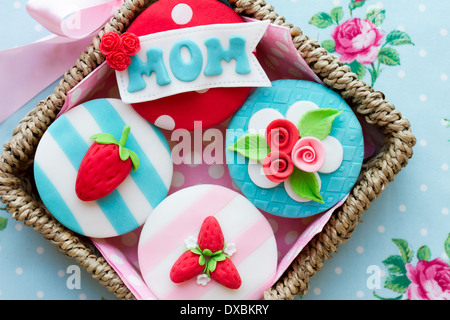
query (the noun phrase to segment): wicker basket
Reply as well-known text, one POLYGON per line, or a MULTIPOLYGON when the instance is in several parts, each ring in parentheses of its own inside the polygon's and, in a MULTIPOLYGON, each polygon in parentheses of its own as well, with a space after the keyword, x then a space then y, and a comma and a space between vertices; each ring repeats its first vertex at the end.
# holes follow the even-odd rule
MULTIPOLYGON (((355 74, 335 56, 329 54, 315 41, 302 34, 301 30, 285 22, 285 18, 277 14, 272 6, 267 4, 264 0, 229 0, 237 13, 261 20, 269 20, 274 24, 290 28, 293 42, 304 59, 325 84, 340 94, 367 123, 376 126, 385 135, 384 146, 364 167, 359 181, 354 187, 344 205, 335 212, 322 231, 310 241, 275 285, 263 294, 266 300, 281 299, 292 299, 299 294, 305 294, 309 288, 309 279, 322 267, 325 260, 343 243, 348 240, 359 221, 362 214, 394 178, 401 169, 406 166, 413 153, 412 148, 416 141, 410 130, 410 123, 385 98, 384 94, 373 90, 370 86, 359 80, 355 74)), ((98 48, 102 35, 110 31, 123 32, 136 16, 156 0, 127 0, 98 35, 93 38, 93 42, 65 75, 51 95, 41 102, 23 118, 13 132, 11 140, 4 145, 0 161, 0 196, 13 218, 38 231, 68 256, 74 259, 105 287, 121 299, 136 299, 114 270, 98 252, 89 240, 69 230, 56 221, 40 201, 34 184, 32 168, 34 155, 40 139, 63 105, 68 91, 72 88, 104 61, 105 57, 101 54, 98 48)))

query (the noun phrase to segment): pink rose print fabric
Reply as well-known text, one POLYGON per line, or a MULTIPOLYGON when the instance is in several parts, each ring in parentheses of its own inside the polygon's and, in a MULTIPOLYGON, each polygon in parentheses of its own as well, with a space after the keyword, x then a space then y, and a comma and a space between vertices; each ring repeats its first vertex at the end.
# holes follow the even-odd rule
POLYGON ((358 62, 362 64, 369 64, 375 61, 383 41, 384 31, 378 29, 374 23, 365 19, 353 18, 336 27, 331 34, 336 44, 335 51, 341 55, 340 57, 341 61, 350 63, 356 60, 358 62))

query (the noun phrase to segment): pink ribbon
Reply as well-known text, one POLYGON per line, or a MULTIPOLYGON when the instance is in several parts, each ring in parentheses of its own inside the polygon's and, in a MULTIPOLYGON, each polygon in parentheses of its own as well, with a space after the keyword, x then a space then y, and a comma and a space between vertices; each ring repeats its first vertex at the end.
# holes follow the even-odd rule
POLYGON ((30 100, 64 74, 76 61, 80 55, 92 41, 92 37, 98 32, 113 15, 116 10, 123 4, 124 0, 30 0, 27 4, 27 12, 44 27, 54 35, 50 36, 28 45, 11 49, 0 51, 0 68, 4 80, 0 89, 0 95, 2 99, 0 106, 0 124, 30 100))

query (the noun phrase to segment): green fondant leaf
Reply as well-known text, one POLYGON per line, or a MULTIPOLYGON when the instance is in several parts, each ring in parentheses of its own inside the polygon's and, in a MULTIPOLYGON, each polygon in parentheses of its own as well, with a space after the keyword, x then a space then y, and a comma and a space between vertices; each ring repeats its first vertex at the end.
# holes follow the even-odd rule
POLYGON ((290 175, 289 180, 292 188, 296 194, 304 198, 321 203, 325 203, 324 202, 320 194, 320 190, 318 181, 314 173, 308 172, 303 171, 295 167, 293 173, 290 175))
POLYGON ((198 248, 193 248, 189 250, 195 254, 200 255, 202 255, 202 254, 201 250, 197 247, 198 248))
POLYGON ((119 146, 119 154, 120 158, 122 161, 126 161, 130 156, 130 154, 129 149, 125 148, 120 145, 119 146))
POLYGON ((199 262, 198 260, 199 265, 200 265, 202 266, 206 264, 206 259, 204 255, 200 255, 199 258, 199 262))
POLYGON ((134 151, 130 150, 129 151, 129 155, 132 162, 132 165, 133 171, 139 170, 138 169, 140 165, 139 157, 138 156, 134 151))
POLYGON ((228 147, 229 150, 239 152, 244 156, 253 160, 262 161, 266 157, 269 152, 270 154, 270 149, 266 141, 264 136, 261 134, 245 134, 238 139, 233 145, 228 147))
POLYGON ((336 109, 326 108, 320 108, 307 111, 300 119, 298 125, 299 132, 301 137, 311 136, 321 140, 328 136, 331 130, 332 124, 336 117, 343 112, 336 109))
POLYGON ((226 259, 228 257, 225 254, 221 253, 217 255, 215 254, 210 258, 216 261, 222 261, 226 259))
MULTIPOLYGON (((210 259, 208 262, 208 272, 212 272, 215 271, 217 265, 217 261, 214 259, 210 259)), ((209 276, 209 273, 208 274, 209 276)))
POLYGON ((213 253, 210 249, 205 248, 207 249, 204 249, 202 253, 203 253, 203 255, 210 257, 214 254, 213 253))
POLYGON ((118 145, 118 141, 112 135, 107 133, 102 133, 104 134, 96 134, 90 137, 90 139, 95 139, 95 143, 96 142, 100 144, 114 144, 118 145))

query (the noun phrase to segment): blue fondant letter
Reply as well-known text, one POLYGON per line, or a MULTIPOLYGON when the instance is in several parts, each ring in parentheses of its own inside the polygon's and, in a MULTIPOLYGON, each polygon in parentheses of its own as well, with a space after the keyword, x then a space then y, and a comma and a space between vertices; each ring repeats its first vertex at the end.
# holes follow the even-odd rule
POLYGON ((172 72, 175 77, 181 81, 188 82, 194 81, 198 77, 201 72, 203 65, 203 58, 202 53, 199 47, 191 40, 183 39, 174 44, 171 50, 169 58, 170 67, 172 72), (185 61, 181 55, 181 51, 183 47, 187 48, 190 54, 190 61, 185 61))
POLYGON ((142 75, 145 74, 149 77, 154 71, 156 75, 156 83, 160 86, 164 86, 170 84, 171 82, 167 71, 162 58, 162 49, 154 47, 147 50, 147 62, 143 63, 137 55, 131 57, 131 63, 128 68, 129 78, 128 92, 133 93, 145 89, 146 85, 145 81, 142 79, 142 75))
POLYGON ((221 64, 221 60, 225 60, 226 62, 230 62, 232 58, 236 60, 236 66, 235 71, 239 74, 247 74, 251 72, 246 52, 245 51, 246 40, 241 36, 231 36, 229 42, 229 49, 225 50, 222 46, 219 39, 215 37, 210 38, 205 41, 205 44, 208 50, 208 61, 204 73, 207 76, 211 76, 220 75, 223 71, 221 64))

